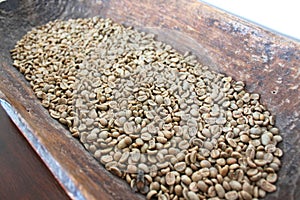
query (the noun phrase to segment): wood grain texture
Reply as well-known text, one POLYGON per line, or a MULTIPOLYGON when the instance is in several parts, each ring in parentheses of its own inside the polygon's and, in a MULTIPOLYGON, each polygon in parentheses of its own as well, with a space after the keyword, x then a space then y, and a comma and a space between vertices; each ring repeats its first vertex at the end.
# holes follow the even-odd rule
POLYGON ((9 53, 18 39, 34 26, 44 24, 50 20, 97 16, 112 18, 116 22, 135 27, 136 29, 156 34, 159 40, 167 42, 181 52, 188 50, 198 56, 199 61, 210 66, 213 70, 227 74, 245 82, 249 91, 261 94, 263 103, 277 118, 277 125, 282 132, 284 140, 280 146, 284 149, 283 165, 280 171, 277 192, 267 195, 266 199, 296 199, 300 194, 299 190, 300 184, 300 160, 298 156, 300 152, 300 142, 299 138, 300 126, 300 92, 300 43, 265 30, 257 26, 218 10, 198 1, 173 0, 169 1, 154 0, 132 1, 128 0, 116 1, 99 1, 94 0, 86 1, 45 1, 37 1, 27 0, 1 10, 0 3, 0 32, 1 46, 0 54, 1 58, 0 69, 0 89, 5 95, 7 99, 17 110, 22 117, 27 120, 28 124, 34 131, 37 137, 70 174, 70 176, 77 186, 88 199, 98 198, 105 199, 137 199, 141 197, 132 193, 128 187, 123 182, 107 173, 82 147, 76 139, 71 138, 70 134, 57 122, 50 118, 47 112, 39 103, 22 75, 13 68, 9 53))
POLYGON ((42 199, 47 200, 54 199, 67 200, 69 197, 62 188, 39 157, 34 151, 10 119, 1 106, 0 107, 0 175, 1 179, 0 190, 0 199, 42 199))

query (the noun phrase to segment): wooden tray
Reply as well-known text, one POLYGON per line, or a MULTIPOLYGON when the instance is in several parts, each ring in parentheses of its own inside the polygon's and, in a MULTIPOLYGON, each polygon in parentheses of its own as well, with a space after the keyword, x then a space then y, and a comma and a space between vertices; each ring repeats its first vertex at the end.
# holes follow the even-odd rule
POLYGON ((111 18, 116 22, 135 27, 137 29, 157 34, 157 39, 170 44, 181 52, 190 51, 198 57, 199 61, 210 66, 214 70, 232 76, 237 80, 245 81, 250 92, 261 93, 262 101, 277 118, 277 125, 281 130, 284 139, 280 146, 284 151, 283 163, 277 184, 278 190, 274 193, 267 195, 266 199, 297 199, 300 195, 300 160, 299 156, 300 150, 299 134, 300 130, 300 98, 299 94, 300 86, 300 43, 271 32, 195 0, 188 1, 180 0, 163 1, 157 0, 150 0, 140 1, 136 0, 110 1, 91 0, 87 1, 78 0, 70 1, 38 0, 39 1, 26 0, 24 1, 5 1, 0 4, 0 88, 1 101, 8 110, 11 104, 13 110, 9 114, 17 114, 20 118, 19 125, 23 130, 25 136, 72 198, 85 199, 142 199, 143 197, 132 192, 125 182, 111 175, 93 159, 76 139, 72 138, 69 132, 56 121, 51 118, 34 95, 29 85, 21 74, 13 67, 9 51, 22 36, 34 26, 41 25, 51 20, 98 16, 111 18))

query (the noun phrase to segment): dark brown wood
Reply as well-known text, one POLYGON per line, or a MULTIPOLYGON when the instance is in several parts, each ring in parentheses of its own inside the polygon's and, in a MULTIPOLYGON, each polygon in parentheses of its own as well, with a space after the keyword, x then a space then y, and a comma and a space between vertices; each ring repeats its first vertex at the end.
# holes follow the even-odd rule
POLYGON ((170 44, 181 52, 188 50, 198 56, 199 61, 210 66, 213 70, 233 76, 237 80, 245 81, 250 92, 261 93, 262 101, 277 118, 277 125, 282 132, 284 140, 281 145, 284 151, 283 164, 279 174, 278 188, 277 192, 267 195, 266 199, 297 199, 299 194, 300 180, 299 170, 300 160, 298 156, 300 152, 300 142, 299 138, 300 126, 300 99, 299 95, 300 85, 300 46, 299 42, 276 34, 195 0, 188 1, 182 0, 161 1, 157 0, 134 1, 130 0, 114 1, 101 1, 97 0, 83 1, 64 1, 44 0, 37 1, 27 0, 10 6, 0 6, 0 37, 1 43, 0 54, 1 58, 0 69, 0 89, 5 97, 25 120, 36 136, 45 147, 69 174, 72 180, 87 199, 137 199, 141 197, 131 192, 124 182, 109 174, 83 149, 81 144, 75 139, 57 122, 50 118, 46 110, 42 107, 34 96, 28 84, 20 73, 13 68, 9 53, 18 39, 34 26, 40 25, 52 20, 95 16, 108 17, 119 23, 134 27, 137 29, 157 34, 157 38, 170 44))
POLYGON ((0 199, 58 199, 62 200, 66 199, 70 199, 69 197, 62 188, 39 157, 25 139, 22 134, 10 119, 1 106, 0 107, 0 175, 1 179, 0 190, 0 199))

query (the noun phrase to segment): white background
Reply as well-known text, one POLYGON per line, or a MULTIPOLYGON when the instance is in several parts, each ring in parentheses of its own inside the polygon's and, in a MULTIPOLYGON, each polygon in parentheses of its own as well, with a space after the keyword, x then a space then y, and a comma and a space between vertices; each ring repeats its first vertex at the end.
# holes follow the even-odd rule
POLYGON ((280 33, 291 37, 300 41, 300 1, 296 0, 201 0, 231 13, 254 22, 258 24, 280 33))

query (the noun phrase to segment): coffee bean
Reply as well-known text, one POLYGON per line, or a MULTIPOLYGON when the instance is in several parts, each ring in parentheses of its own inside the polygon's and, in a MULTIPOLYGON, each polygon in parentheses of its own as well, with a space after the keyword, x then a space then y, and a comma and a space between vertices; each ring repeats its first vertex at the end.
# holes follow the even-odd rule
POLYGON ((242 186, 240 182, 233 180, 232 179, 229 183, 230 187, 235 190, 238 191, 242 189, 242 186))
POLYGON ((181 180, 184 184, 189 185, 190 185, 191 181, 192 182, 189 176, 185 175, 182 175, 181 178, 181 180))
POLYGON ((156 195, 157 195, 158 192, 155 190, 150 190, 147 194, 146 199, 150 200, 151 199, 156 195))
POLYGON ((225 194, 225 191, 223 187, 221 186, 223 185, 217 184, 215 185, 215 189, 217 193, 217 194, 220 198, 224 198, 225 194))
POLYGON ((259 182, 260 187, 265 191, 268 192, 274 192, 276 190, 276 186, 272 184, 266 180, 265 179, 261 179, 259 182))
POLYGON ((169 185, 174 185, 175 183, 175 177, 174 173, 170 172, 169 171, 166 175, 166 183, 169 185))
POLYGON ((174 187, 174 191, 177 196, 182 196, 182 190, 183 190, 181 185, 177 185, 174 187))
POLYGON ((200 199, 195 192, 191 191, 190 191, 187 193, 188 199, 193 200, 200 200, 200 199))
POLYGON ((251 200, 252 198, 252 197, 249 193, 245 191, 241 191, 240 193, 243 198, 243 199, 247 200, 251 200))
POLYGON ((228 200, 234 200, 238 199, 238 193, 235 191, 230 191, 225 194, 225 198, 228 200))

